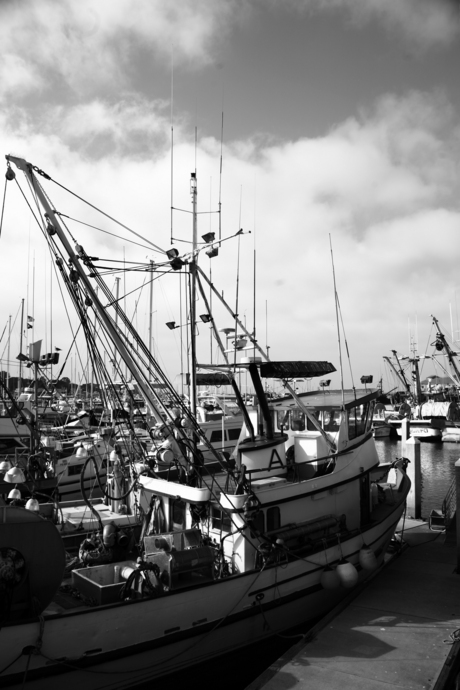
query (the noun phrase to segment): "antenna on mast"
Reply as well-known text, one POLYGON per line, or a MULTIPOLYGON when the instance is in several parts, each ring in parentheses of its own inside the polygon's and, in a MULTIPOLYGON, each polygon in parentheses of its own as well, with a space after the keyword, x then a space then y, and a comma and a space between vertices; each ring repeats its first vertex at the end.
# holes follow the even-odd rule
POLYGON ((334 292, 335 301, 336 319, 337 331, 338 343, 339 355, 340 373, 341 381, 342 403, 343 407, 345 405, 344 392, 343 370, 342 359, 341 345, 340 330, 339 322, 338 301, 338 297, 337 293, 334 262, 332 246, 331 235, 329 234, 330 247, 333 278, 334 292))
POLYGON ((170 224, 170 234, 171 246, 173 243, 173 206, 174 208, 173 199, 173 180, 174 160, 173 156, 174 140, 173 113, 174 84, 174 59, 173 46, 171 49, 171 100, 170 117, 171 139, 171 168, 170 193, 171 197, 170 224))
MULTIPOLYGON (((223 158, 223 135, 224 119, 223 102, 222 104, 221 129, 221 141, 220 160, 219 183, 219 198, 218 205, 219 227, 219 243, 221 240, 222 235, 221 224, 221 208, 222 204, 221 202, 222 180, 223 158)), ((222 102, 223 100, 223 94, 222 96, 222 102)))

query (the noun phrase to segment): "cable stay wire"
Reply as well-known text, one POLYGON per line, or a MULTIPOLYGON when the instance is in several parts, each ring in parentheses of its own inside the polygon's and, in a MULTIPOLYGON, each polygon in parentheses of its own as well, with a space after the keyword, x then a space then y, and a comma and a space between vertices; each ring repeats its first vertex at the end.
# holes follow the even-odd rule
POLYGON ((144 237, 113 217, 108 214, 101 209, 94 205, 66 187, 50 177, 46 174, 46 178, 53 182, 58 186, 66 191, 73 196, 77 198, 81 201, 106 217, 111 220, 118 225, 150 245, 157 251, 163 254, 167 253, 161 248, 147 238, 144 237))

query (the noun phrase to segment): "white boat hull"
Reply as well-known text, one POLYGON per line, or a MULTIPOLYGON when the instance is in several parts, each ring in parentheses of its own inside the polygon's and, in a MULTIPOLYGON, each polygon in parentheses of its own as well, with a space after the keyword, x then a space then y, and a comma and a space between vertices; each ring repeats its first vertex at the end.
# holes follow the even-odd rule
MULTIPOLYGON (((286 564, 283 568, 273 567, 218 581, 195 588, 192 597, 189 589, 155 599, 108 605, 102 610, 78 609, 70 615, 44 615, 43 639, 40 654, 15 658, 28 645, 37 646, 40 630, 40 621, 5 626, 0 635, 2 666, 10 665, 11 681, 22 682, 29 662, 26 687, 30 690, 41 690, 45 681, 47 690, 61 690, 64 685, 94 690, 101 687, 102 680, 112 688, 127 688, 245 646, 324 614, 351 590, 341 587, 335 590, 324 590, 319 582, 325 563, 338 562, 341 554, 338 546, 286 564), (80 664, 88 670, 75 670, 80 664)), ((358 553, 364 541, 375 551, 380 563, 405 505, 401 502, 385 519, 342 544, 341 548, 345 557, 358 566, 358 553)), ((360 569, 360 581, 364 580, 371 572, 360 569)))

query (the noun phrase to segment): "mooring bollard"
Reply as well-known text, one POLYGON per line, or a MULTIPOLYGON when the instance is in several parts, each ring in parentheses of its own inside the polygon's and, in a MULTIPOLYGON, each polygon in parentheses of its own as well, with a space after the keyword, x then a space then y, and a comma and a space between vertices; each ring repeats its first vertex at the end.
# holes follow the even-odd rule
POLYGON ((406 470, 411 482, 411 487, 407 499, 407 515, 414 519, 421 519, 421 445, 419 440, 411 437, 407 439, 405 443, 402 447, 402 454, 410 461, 406 470))
POLYGON ((457 562, 456 573, 460 575, 460 459, 455 462, 455 474, 456 496, 456 540, 457 562))

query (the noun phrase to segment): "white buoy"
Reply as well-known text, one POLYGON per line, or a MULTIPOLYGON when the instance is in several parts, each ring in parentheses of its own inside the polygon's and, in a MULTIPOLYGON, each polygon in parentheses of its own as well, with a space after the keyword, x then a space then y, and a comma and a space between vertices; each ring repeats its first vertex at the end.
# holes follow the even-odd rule
POLYGON ((359 552, 359 562, 361 566, 364 570, 374 570, 378 565, 377 559, 374 551, 370 547, 365 544, 364 543, 359 552))
POLYGON ((338 573, 334 569, 327 565, 322 572, 320 579, 320 583, 324 589, 335 589, 339 587, 341 583, 338 573))
POLYGON ((342 559, 337 566, 336 570, 342 585, 347 588, 352 588, 357 584, 359 575, 357 570, 353 564, 346 560, 342 559))

